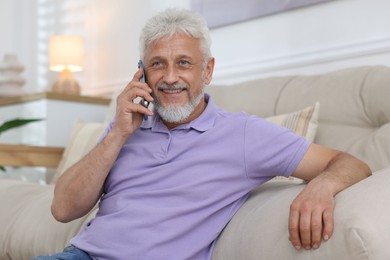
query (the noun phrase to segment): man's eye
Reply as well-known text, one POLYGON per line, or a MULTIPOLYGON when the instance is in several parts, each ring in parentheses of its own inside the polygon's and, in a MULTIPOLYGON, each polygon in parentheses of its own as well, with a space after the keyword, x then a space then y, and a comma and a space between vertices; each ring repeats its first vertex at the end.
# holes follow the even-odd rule
POLYGON ((188 61, 184 60, 180 60, 179 63, 181 65, 187 65, 190 63, 188 61))
POLYGON ((161 62, 159 61, 155 61, 152 63, 152 67, 157 67, 161 65, 161 62))

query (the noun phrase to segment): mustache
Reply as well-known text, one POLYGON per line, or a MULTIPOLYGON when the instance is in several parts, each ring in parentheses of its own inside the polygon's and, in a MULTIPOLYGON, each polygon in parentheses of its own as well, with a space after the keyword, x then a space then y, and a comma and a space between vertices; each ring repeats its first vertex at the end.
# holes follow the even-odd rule
POLYGON ((183 83, 179 84, 172 84, 162 83, 157 86, 158 91, 159 90, 169 89, 171 90, 178 89, 182 90, 190 88, 189 87, 188 85, 183 83))

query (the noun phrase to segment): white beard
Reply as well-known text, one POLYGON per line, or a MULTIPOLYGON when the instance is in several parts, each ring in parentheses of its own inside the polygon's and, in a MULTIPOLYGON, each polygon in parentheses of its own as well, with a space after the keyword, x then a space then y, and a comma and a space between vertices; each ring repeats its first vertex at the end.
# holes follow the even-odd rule
MULTIPOLYGON (((194 97, 190 97, 190 101, 187 104, 183 105, 170 104, 166 106, 161 105, 157 98, 154 103, 154 109, 159 115, 163 120, 169 123, 178 123, 183 121, 187 119, 194 111, 201 101, 204 95, 204 87, 201 92, 198 96, 194 97)), ((173 85, 161 84, 159 88, 185 88, 189 89, 187 85, 173 85)))

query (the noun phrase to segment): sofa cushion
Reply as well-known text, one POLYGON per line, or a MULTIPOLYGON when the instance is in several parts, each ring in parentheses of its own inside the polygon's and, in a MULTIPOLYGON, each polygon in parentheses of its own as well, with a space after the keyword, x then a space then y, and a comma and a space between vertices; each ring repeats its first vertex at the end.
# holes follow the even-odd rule
POLYGON ((315 143, 350 153, 368 163, 373 171, 378 170, 390 165, 390 115, 390 103, 387 99, 390 95, 390 67, 380 66, 368 66, 366 67, 350 68, 319 75, 299 75, 265 78, 258 79, 227 86, 211 86, 206 88, 219 106, 229 111, 244 111, 262 117, 267 117, 295 111, 318 101, 321 105, 321 112, 319 118, 319 127, 315 139, 315 143))
POLYGON ((69 140, 65 148, 64 154, 60 162, 55 174, 53 178, 52 184, 54 184, 60 175, 68 168, 78 161, 90 151, 96 144, 99 138, 104 131, 107 125, 104 123, 97 123, 78 121, 74 126, 72 130, 70 135, 69 140))
POLYGON ((302 76, 297 76, 291 79, 281 92, 277 103, 276 112, 281 113, 295 109, 303 104, 309 104, 318 100, 321 104, 320 124, 315 141, 319 144, 348 152, 368 163, 373 171, 378 170, 390 165, 390 119, 390 103, 387 99, 390 95, 390 68, 382 66, 374 66, 345 69, 320 75, 302 76))

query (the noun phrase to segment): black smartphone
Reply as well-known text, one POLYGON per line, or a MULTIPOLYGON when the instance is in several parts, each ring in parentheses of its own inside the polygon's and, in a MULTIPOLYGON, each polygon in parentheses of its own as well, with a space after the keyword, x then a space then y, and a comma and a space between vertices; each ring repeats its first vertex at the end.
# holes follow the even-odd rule
MULTIPOLYGON (((138 64, 138 68, 141 68, 143 72, 143 73, 140 79, 140 82, 146 83, 146 76, 143 62, 141 61, 143 60, 139 60, 138 64)), ((150 102, 146 100, 143 97, 142 100, 141 99, 140 104, 146 108, 148 108, 150 102)))

